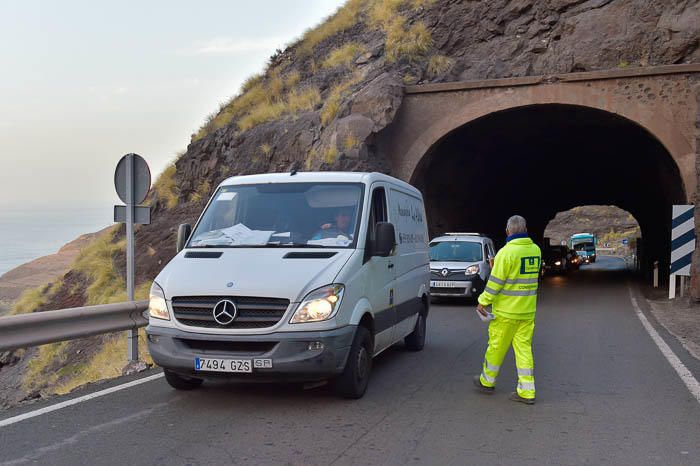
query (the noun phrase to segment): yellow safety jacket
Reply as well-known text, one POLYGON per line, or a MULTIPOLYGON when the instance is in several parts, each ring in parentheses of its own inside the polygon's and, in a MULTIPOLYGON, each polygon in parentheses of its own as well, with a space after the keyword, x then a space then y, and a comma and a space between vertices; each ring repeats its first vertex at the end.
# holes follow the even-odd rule
POLYGON ((526 234, 516 234, 509 237, 507 243, 496 255, 493 269, 483 292, 477 301, 484 306, 492 305, 492 311, 495 315, 511 319, 522 320, 535 319, 537 292, 541 263, 541 250, 526 234))

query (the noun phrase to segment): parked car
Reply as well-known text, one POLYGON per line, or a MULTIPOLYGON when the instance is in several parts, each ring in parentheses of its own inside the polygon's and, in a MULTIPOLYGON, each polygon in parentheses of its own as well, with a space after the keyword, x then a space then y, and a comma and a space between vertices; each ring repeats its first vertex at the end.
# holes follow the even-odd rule
POLYGON ((435 238, 430 243, 430 292, 432 298, 445 297, 468 297, 476 299, 483 290, 490 274, 495 253, 493 242, 489 237, 476 233, 446 233, 445 235, 435 238))
POLYGON ((220 183, 194 228, 181 224, 178 234, 178 253, 155 278, 150 294, 148 336, 149 349, 155 363, 163 368, 167 382, 176 389, 193 389, 209 378, 312 382, 330 380, 339 394, 356 399, 365 393, 374 357, 402 339, 409 350, 423 349, 429 308, 429 261, 426 218, 421 192, 405 182, 377 173, 290 173, 232 177, 220 183))

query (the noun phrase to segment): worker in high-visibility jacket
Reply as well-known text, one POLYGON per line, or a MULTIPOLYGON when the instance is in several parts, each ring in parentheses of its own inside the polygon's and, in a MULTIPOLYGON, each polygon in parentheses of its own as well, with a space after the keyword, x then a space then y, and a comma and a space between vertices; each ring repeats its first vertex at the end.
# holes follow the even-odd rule
POLYGON ((496 255, 491 273, 484 290, 478 300, 477 311, 486 317, 487 313, 485 308, 491 305, 494 319, 490 321, 488 331, 489 339, 481 374, 474 376, 474 384, 482 392, 493 393, 503 360, 512 343, 514 351, 518 377, 517 391, 510 394, 510 399, 528 404, 535 404, 534 364, 531 347, 535 320, 537 293, 541 262, 541 250, 528 236, 525 218, 515 215, 507 221, 507 243, 496 255))

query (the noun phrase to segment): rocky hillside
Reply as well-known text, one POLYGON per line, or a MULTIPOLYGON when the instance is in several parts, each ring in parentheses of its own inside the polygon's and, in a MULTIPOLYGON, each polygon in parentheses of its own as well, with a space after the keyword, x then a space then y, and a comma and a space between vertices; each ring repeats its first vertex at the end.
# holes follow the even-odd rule
MULTIPOLYGON (((303 35, 301 39, 270 57, 267 68, 249 79, 236 97, 222 105, 194 135, 185 153, 158 180, 150 198, 153 223, 138 230, 137 281, 143 296, 154 276, 174 254, 176 225, 193 221, 212 190, 225 176, 297 169, 322 170, 373 170, 391 173, 391 167, 375 143, 375 136, 392 121, 401 103, 405 84, 496 78, 691 62, 699 62, 700 6, 696 0, 469 0, 349 0, 337 13, 303 35)), ((25 306, 23 312, 123 299, 123 233, 114 230, 96 241, 62 280, 43 290, 36 306, 25 306)), ((101 350, 99 344, 84 348, 71 343, 46 353, 31 366, 32 382, 15 381, 13 399, 47 393, 47 387, 69 382, 86 371, 101 350), (51 357, 60 359, 63 367, 73 368, 57 375, 51 357)), ((15 377, 40 351, 35 349, 19 354, 0 355, 0 380, 12 369, 15 377)))
POLYGON ((627 239, 632 243, 636 237, 642 237, 639 225, 631 214, 615 206, 585 206, 558 213, 545 230, 545 237, 549 237, 552 244, 559 244, 563 241, 567 241, 572 234, 585 232, 594 234, 598 238, 600 247, 604 247, 605 243, 609 243, 610 247, 617 248, 620 254, 627 252, 627 248, 620 247, 621 239, 627 239))

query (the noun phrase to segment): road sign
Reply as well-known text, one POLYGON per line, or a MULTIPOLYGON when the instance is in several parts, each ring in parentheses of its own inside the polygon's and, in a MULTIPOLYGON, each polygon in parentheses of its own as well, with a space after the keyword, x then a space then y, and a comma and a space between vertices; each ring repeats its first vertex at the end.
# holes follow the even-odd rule
MULTIPOLYGON (((150 208, 136 205, 144 201, 149 191, 151 181, 150 170, 145 160, 137 154, 130 153, 122 157, 117 165, 114 176, 115 186, 118 196, 127 205, 114 207, 114 222, 126 222, 126 237, 127 241, 126 254, 126 270, 127 297, 128 301, 134 301, 135 272, 134 267, 134 223, 145 224, 150 223, 150 208)), ((127 351, 129 361, 138 361, 138 333, 136 329, 131 329, 128 334, 128 344, 127 351)))
POLYGON ((696 238, 695 234, 694 213, 694 205, 673 205, 672 214, 671 255, 671 259, 669 287, 669 299, 675 298, 675 279, 677 275, 681 277, 681 296, 683 295, 684 287, 684 281, 683 277, 690 276, 690 270, 692 255, 695 249, 696 238))
MULTIPOLYGON (((134 206, 134 218, 133 223, 138 224, 150 224, 150 206, 134 206)), ((114 208, 114 221, 118 223, 126 223, 127 221, 126 214, 127 216, 127 207, 125 206, 116 205, 114 208)))
POLYGON ((622 243, 623 245, 627 245, 629 244, 629 240, 625 238, 626 239, 622 239, 622 243))
POLYGON ((151 177, 150 170, 147 163, 141 156, 132 153, 122 157, 119 162, 115 171, 114 180, 116 190, 119 197, 125 204, 133 203, 134 204, 139 204, 144 201, 150 189, 151 181, 151 177), (133 190, 133 200, 127 201, 127 162, 130 157, 133 162, 132 176, 133 190))

